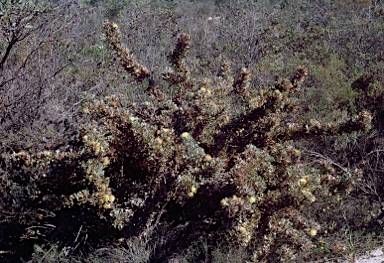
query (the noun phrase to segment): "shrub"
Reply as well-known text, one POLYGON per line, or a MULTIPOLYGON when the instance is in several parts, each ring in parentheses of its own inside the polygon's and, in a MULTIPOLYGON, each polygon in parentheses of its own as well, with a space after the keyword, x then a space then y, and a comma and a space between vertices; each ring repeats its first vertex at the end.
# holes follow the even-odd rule
POLYGON ((355 102, 357 109, 361 110, 363 109, 371 111, 373 114, 372 125, 375 129, 370 133, 366 134, 360 138, 355 144, 350 143, 353 152, 359 154, 359 164, 365 173, 365 177, 360 187, 364 192, 372 196, 381 203, 384 197, 383 194, 384 185, 382 179, 382 157, 383 141, 381 137, 383 129, 383 122, 382 122, 384 115, 383 105, 384 93, 384 79, 382 73, 382 69, 376 69, 369 73, 365 74, 356 80, 352 85, 352 87, 357 93, 355 102))
MULTIPOLYGON (((122 68, 135 80, 147 86, 148 101, 140 103, 125 100, 123 95, 113 95, 100 99, 89 97, 83 110, 94 118, 73 141, 65 152, 46 151, 33 155, 23 152, 3 156, 3 161, 10 161, 19 168, 32 167, 27 169, 26 178, 34 187, 29 191, 31 209, 41 209, 42 198, 51 205, 43 209, 57 211, 64 208, 71 209, 80 206, 97 212, 99 217, 122 231, 118 235, 128 238, 136 236, 142 238, 150 236, 161 222, 168 223, 174 233, 156 249, 152 259, 162 261, 168 258, 177 250, 188 246, 191 241, 200 236, 211 242, 220 237, 248 248, 251 253, 251 259, 258 262, 285 261, 294 258, 297 251, 310 249, 312 240, 321 229, 316 222, 303 216, 302 211, 316 201, 316 194, 327 194, 330 188, 344 188, 355 182, 357 176, 352 173, 345 177, 333 176, 330 170, 323 173, 300 162, 300 151, 291 144, 293 140, 317 137, 326 134, 338 134, 369 128, 371 117, 369 113, 363 112, 342 122, 322 123, 313 119, 308 123, 291 123, 285 118, 298 107, 292 95, 300 91, 300 87, 308 73, 304 66, 300 66, 291 79, 279 79, 274 86, 257 89, 250 84, 251 72, 243 68, 233 75, 228 63, 223 63, 218 76, 200 78, 192 77, 184 60, 190 46, 190 35, 180 34, 175 48, 168 56, 172 69, 163 73, 163 78, 174 91, 171 95, 163 91, 169 87, 158 86, 148 69, 139 64, 129 50, 121 44, 118 25, 105 21, 104 26, 107 40, 122 68)), ((41 222, 50 221, 48 217, 40 215, 41 222)))
POLYGON ((54 1, 6 1, 0 3, 0 45, 5 47, 0 52, 0 151, 12 152, 22 150, 38 151, 47 148, 51 148, 66 144, 66 140, 76 129, 76 123, 81 121, 78 111, 81 99, 80 93, 89 89, 89 74, 86 79, 74 74, 76 68, 84 69, 83 54, 83 49, 88 43, 87 36, 92 30, 84 20, 85 11, 79 8, 75 1, 68 1, 61 3, 54 1))
POLYGON ((384 87, 384 79, 382 75, 382 70, 377 70, 377 72, 373 72, 365 74, 359 78, 352 84, 352 88, 357 91, 358 95, 356 99, 355 103, 359 109, 366 109, 371 111, 375 113, 374 123, 376 128, 379 130, 382 130, 382 126, 383 110, 382 106, 384 87))

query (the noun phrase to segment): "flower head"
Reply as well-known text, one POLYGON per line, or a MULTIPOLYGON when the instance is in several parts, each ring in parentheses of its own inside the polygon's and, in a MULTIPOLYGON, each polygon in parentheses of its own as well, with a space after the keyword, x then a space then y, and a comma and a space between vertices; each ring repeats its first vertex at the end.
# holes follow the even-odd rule
POLYGON ((86 107, 83 108, 83 113, 85 114, 89 114, 89 109, 86 107))
POLYGON ((245 234, 243 233, 247 233, 245 232, 247 231, 245 227, 241 226, 239 229, 240 233, 245 234))
POLYGON ((301 178, 298 182, 298 186, 303 186, 307 184, 307 180, 305 178, 301 178))
POLYGON ((103 163, 104 165, 108 165, 110 162, 109 158, 108 157, 104 157, 103 159, 103 163))
POLYGON ((109 203, 105 203, 103 206, 104 209, 111 209, 112 207, 113 206, 109 203))
POLYGON ((223 206, 227 206, 228 204, 228 203, 226 199, 222 199, 220 202, 221 205, 223 206))
POLYGON ((211 161, 212 159, 212 158, 208 153, 205 157, 206 162, 207 161, 211 161))
POLYGON ((310 236, 316 236, 317 234, 317 230, 313 229, 312 228, 309 232, 310 236))
POLYGON ((249 199, 249 201, 252 205, 255 201, 256 203, 256 198, 253 196, 252 195, 249 199))

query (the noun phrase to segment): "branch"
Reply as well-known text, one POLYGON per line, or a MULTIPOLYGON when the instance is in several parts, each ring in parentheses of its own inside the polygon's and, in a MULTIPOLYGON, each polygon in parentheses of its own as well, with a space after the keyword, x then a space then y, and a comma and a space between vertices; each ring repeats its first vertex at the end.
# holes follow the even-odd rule
POLYGON ((113 50, 120 61, 122 66, 136 81, 141 82, 145 79, 150 80, 150 74, 147 68, 142 66, 138 64, 134 56, 130 54, 130 50, 122 45, 118 29, 118 25, 110 22, 107 19, 103 24, 105 31, 107 40, 113 50))

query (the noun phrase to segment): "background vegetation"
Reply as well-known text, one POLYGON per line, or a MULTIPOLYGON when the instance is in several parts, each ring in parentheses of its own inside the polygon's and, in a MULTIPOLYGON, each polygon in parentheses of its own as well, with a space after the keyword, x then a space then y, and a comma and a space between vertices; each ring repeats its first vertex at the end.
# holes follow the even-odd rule
POLYGON ((231 262, 336 262, 340 259, 353 259, 365 251, 382 245, 383 211, 383 155, 384 21, 384 4, 382 0, 316 1, 295 0, 273 1, 194 1, 180 0, 32 1, 0 0, 0 262, 231 262), (373 115, 371 130, 366 129, 370 118, 365 109, 373 115))

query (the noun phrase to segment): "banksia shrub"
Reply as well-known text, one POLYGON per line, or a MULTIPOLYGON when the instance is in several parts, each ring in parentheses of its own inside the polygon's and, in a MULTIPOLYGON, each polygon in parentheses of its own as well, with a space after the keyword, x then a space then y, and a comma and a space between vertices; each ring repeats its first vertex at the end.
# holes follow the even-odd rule
MULTIPOLYGON (((365 111, 341 123, 322 123, 314 119, 307 123, 296 123, 287 121, 287 116, 297 108, 296 101, 292 95, 300 91, 300 87, 308 73, 304 66, 299 67, 292 79, 279 79, 274 86, 257 89, 251 86, 251 72, 243 67, 233 76, 227 62, 223 63, 219 75, 201 79, 192 78, 184 59, 191 43, 188 35, 180 34, 175 49, 168 55, 173 69, 163 73, 164 87, 158 85, 145 67, 139 64, 127 48, 122 45, 117 25, 107 21, 103 24, 107 40, 116 58, 131 77, 139 82, 147 82, 148 101, 141 103, 127 101, 123 95, 112 95, 102 99, 88 98, 83 110, 95 119, 77 139, 79 143, 71 150, 60 155, 47 152, 34 157, 15 154, 16 162, 28 162, 50 168, 56 163, 70 160, 75 167, 68 176, 73 179, 73 193, 62 196, 62 206, 70 206, 90 204, 97 208, 101 217, 109 221, 127 237, 148 234, 148 229, 160 221, 168 221, 168 225, 185 223, 189 226, 182 229, 183 239, 190 240, 201 235, 212 239, 224 234, 227 239, 249 248, 254 262, 283 261, 294 258, 296 251, 311 248, 311 241, 321 230, 318 224, 309 218, 304 217, 301 212, 316 201, 316 195, 326 193, 332 187, 342 188, 355 182, 354 176, 340 178, 329 172, 321 172, 300 162, 300 151, 292 145, 293 140, 317 137, 326 134, 337 134, 370 128, 371 115, 365 111), (172 95, 167 93, 170 86, 173 91, 172 95)), ((45 169, 47 181, 55 169, 45 169)))

